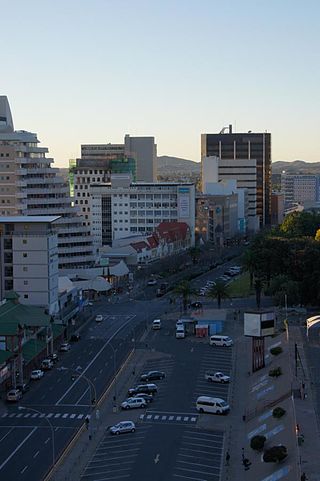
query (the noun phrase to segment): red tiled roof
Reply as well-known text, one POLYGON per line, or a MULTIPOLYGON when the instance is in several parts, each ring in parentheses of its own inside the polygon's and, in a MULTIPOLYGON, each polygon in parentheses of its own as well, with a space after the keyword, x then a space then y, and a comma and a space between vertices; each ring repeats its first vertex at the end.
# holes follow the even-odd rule
POLYGON ((147 239, 148 245, 149 243, 150 248, 156 248, 159 244, 158 240, 155 234, 152 234, 154 235, 148 237, 147 239))
POLYGON ((179 240, 185 240, 189 231, 190 231, 189 227, 186 223, 182 222, 162 222, 157 226, 156 231, 160 239, 164 239, 167 242, 173 242, 179 240))
POLYGON ((150 249, 148 244, 144 241, 138 241, 140 242, 131 243, 130 245, 138 252, 142 252, 143 249, 147 249, 148 250, 150 249))

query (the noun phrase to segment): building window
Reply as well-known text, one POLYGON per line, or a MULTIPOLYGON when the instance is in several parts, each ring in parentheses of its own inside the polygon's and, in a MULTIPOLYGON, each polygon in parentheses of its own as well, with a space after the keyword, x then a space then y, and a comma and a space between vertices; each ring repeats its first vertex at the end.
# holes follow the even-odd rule
POLYGON ((26 266, 23 267, 23 272, 27 272, 28 271, 28 267, 26 266))
POLYGON ((27 244, 27 239, 23 239, 23 244, 27 244))
POLYGON ((28 294, 24 294, 24 299, 28 299, 29 297, 29 295, 28 294))
POLYGON ((28 285, 28 281, 26 280, 24 280, 24 285, 28 285))
POLYGON ((23 257, 26 258, 28 257, 28 254, 27 253, 23 253, 23 257))

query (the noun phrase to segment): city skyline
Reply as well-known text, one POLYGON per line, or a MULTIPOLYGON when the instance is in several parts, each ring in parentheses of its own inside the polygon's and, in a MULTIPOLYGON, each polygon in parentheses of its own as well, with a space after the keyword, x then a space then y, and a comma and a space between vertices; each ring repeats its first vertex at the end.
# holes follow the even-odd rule
POLYGON ((318 85, 320 69, 317 63, 319 36, 317 25, 320 7, 316 1, 310 0, 307 6, 295 0, 264 4, 250 0, 225 4, 207 1, 189 2, 187 10, 183 1, 154 3, 144 0, 133 2, 95 0, 89 3, 76 1, 50 3, 33 0, 29 2, 2 3, 1 11, 6 20, 3 25, 3 36, 10 40, 0 54, 3 75, 0 94, 8 96, 16 128, 38 133, 41 143, 48 146, 57 166, 66 167, 69 159, 80 157, 80 144, 120 142, 125 134, 136 136, 154 136, 158 146, 158 155, 167 155, 200 161, 200 134, 217 133, 225 126, 233 124, 234 132, 272 132, 272 160, 320 161, 317 128, 318 85))

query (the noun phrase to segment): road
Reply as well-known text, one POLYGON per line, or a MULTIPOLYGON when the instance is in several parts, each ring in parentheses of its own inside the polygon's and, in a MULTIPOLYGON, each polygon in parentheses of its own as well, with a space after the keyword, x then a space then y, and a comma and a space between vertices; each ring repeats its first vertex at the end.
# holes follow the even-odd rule
POLYGON ((73 345, 69 352, 59 354, 60 360, 53 370, 46 373, 40 381, 33 381, 30 391, 26 393, 20 403, 24 406, 38 411, 19 410, 17 405, 5 405, 0 416, 0 478, 7 481, 31 481, 42 480, 52 463, 52 437, 48 419, 54 428, 55 454, 56 459, 83 423, 86 415, 90 414, 92 393, 84 376, 90 379, 94 385, 99 398, 113 379, 114 373, 114 360, 118 371, 133 346, 135 336, 145 328, 145 324, 152 316, 164 312, 167 302, 164 298, 150 303, 139 301, 128 301, 113 306, 108 303, 100 304, 96 312, 104 315, 104 321, 99 325, 93 321, 81 332, 81 340, 73 345), (73 381, 72 374, 77 368, 81 374, 73 381))

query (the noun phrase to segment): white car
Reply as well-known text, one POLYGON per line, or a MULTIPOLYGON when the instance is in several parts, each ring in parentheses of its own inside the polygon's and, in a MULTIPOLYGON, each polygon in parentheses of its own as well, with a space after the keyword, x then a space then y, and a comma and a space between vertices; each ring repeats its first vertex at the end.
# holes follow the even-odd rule
POLYGON ((103 321, 103 316, 101 314, 97 314, 99 315, 96 315, 95 321, 98 322, 98 323, 103 321))
POLYGON ((135 432, 135 423, 131 421, 122 421, 115 425, 110 427, 109 430, 110 434, 117 435, 121 434, 122 433, 135 432))
POLYGON ((69 351, 71 346, 70 345, 70 344, 66 342, 67 343, 62 343, 60 346, 59 351, 61 352, 65 352, 69 351))
POLYGON ((6 398, 8 402, 15 402, 19 401, 22 397, 22 392, 18 389, 13 389, 9 391, 8 392, 6 398))
POLYGON ((205 375, 205 379, 211 382, 225 383, 229 383, 230 381, 230 376, 225 375, 221 372, 206 372, 205 375))
POLYGON ((153 279, 150 279, 147 283, 148 286, 152 286, 157 285, 157 280, 153 279))
POLYGON ((145 408, 146 406, 146 400, 143 398, 136 397, 132 397, 125 400, 125 401, 121 403, 121 408, 123 409, 127 409, 141 408, 145 408))
POLYGON ((44 374, 45 373, 41 370, 33 370, 31 373, 30 379, 34 380, 38 380, 42 378, 44 374))

